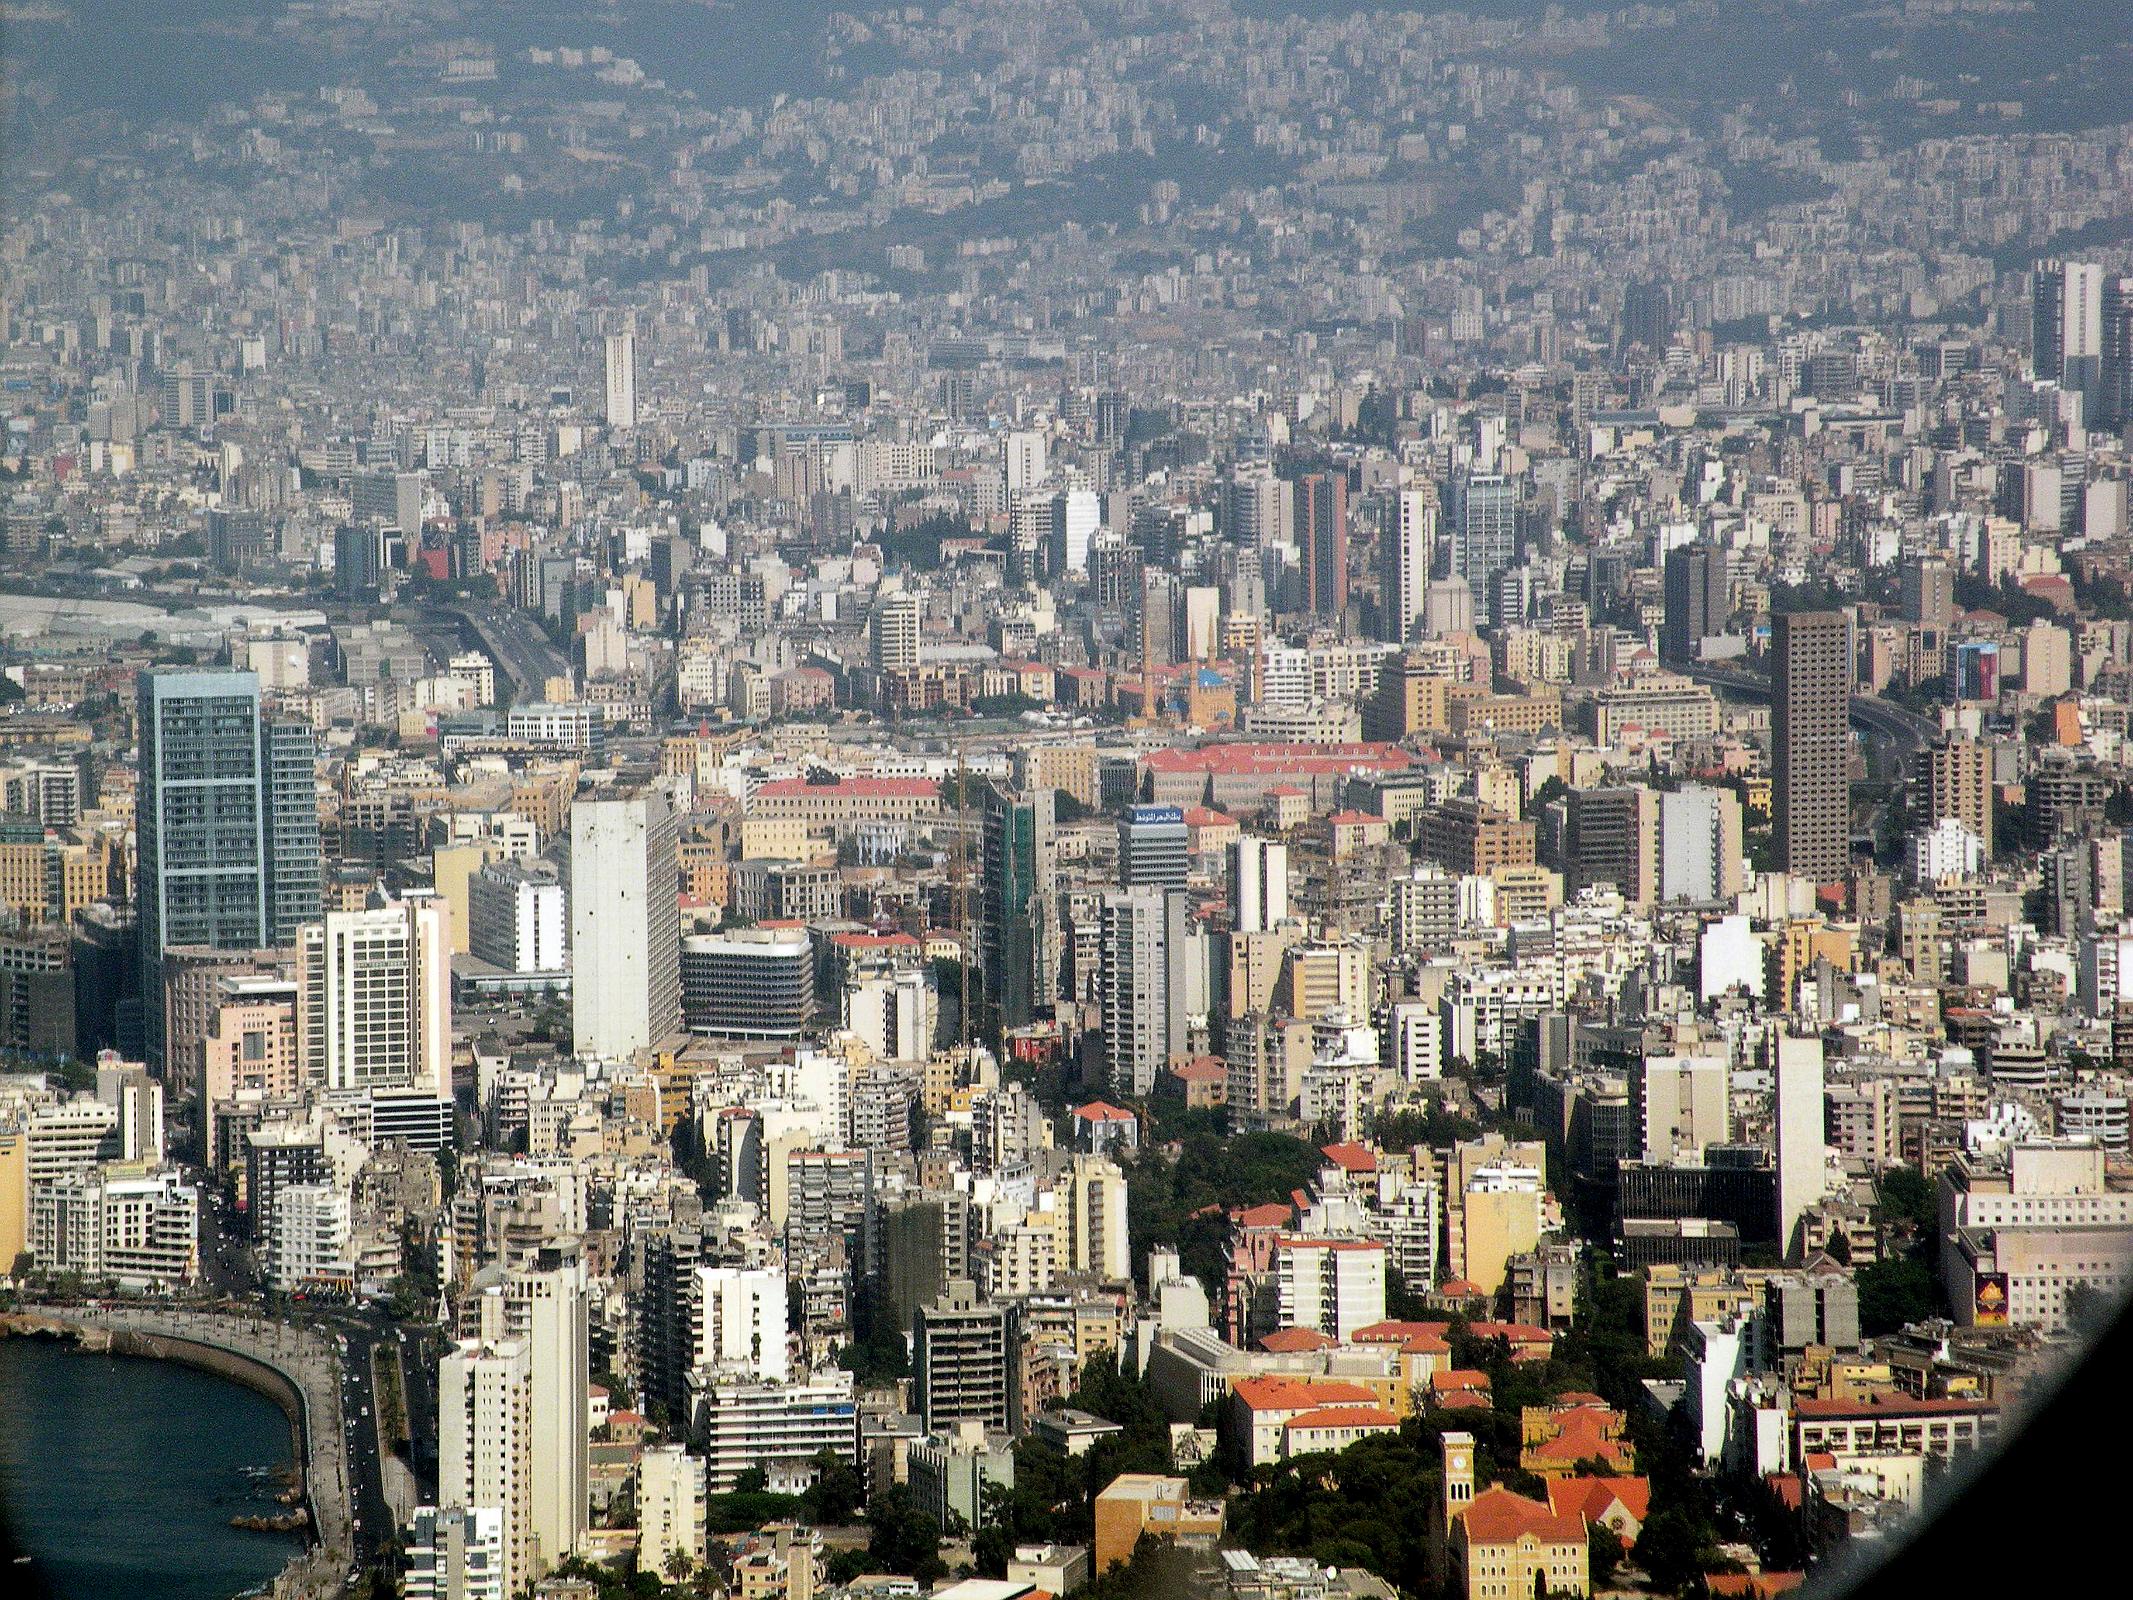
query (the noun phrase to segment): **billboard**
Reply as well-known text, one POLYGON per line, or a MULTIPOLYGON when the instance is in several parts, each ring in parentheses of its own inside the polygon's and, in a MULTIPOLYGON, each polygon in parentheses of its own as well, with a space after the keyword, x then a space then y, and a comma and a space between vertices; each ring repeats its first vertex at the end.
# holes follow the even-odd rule
POLYGON ((2008 1275, 2004 1273, 1982 1273, 1977 1275, 1972 1324, 1983 1327, 2007 1326, 2009 1320, 2010 1291, 2008 1275))

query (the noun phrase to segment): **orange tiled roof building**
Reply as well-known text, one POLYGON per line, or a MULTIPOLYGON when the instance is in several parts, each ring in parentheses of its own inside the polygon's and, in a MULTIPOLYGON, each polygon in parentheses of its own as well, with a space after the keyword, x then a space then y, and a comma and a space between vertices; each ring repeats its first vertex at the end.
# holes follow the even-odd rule
POLYGON ((1464 1600, 1526 1600, 1542 1590, 1558 1595, 1585 1596, 1591 1594, 1588 1531, 1585 1515, 1575 1506, 1562 1510, 1498 1486, 1476 1492, 1473 1435, 1449 1431, 1441 1437, 1443 1476, 1443 1516, 1439 1544, 1444 1575, 1464 1600))

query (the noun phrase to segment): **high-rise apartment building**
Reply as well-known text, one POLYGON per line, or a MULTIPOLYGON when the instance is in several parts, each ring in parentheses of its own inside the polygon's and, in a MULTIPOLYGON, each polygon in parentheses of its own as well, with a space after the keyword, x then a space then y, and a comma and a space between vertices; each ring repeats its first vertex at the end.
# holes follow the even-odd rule
POLYGON ((1820 1036, 1797 1037, 1785 1032, 1773 1032, 1769 1044, 1775 1088, 1773 1119, 1777 1185, 1777 1238, 1780 1249, 1791 1256, 1803 1214, 1821 1200, 1827 1189, 1826 1115, 1823 1050, 1820 1036))
POLYGON ((918 598, 906 591, 885 595, 877 602, 870 620, 870 640, 872 664, 881 673, 901 673, 915 671, 920 659, 920 611, 918 598))
POLYGON ((403 1592, 408 1600, 509 1600, 504 1577, 504 1527, 501 1513, 493 1508, 463 1508, 448 1510, 428 1506, 417 1508, 407 1527, 403 1592))
POLYGON ((2039 260, 2032 269, 2032 367, 2037 378, 2092 396, 2099 394, 2103 350, 2104 272, 2096 263, 2055 260, 2039 260))
POLYGON ((1905 562, 1900 576, 1900 602, 1905 620, 1943 631, 1952 625, 1956 614, 1953 570, 1946 558, 1935 554, 1921 554, 1905 562))
POLYGON ((1394 497, 1391 520, 1380 535, 1379 574, 1380 637, 1392 643, 1405 643, 1423 625, 1437 529, 1436 496, 1427 488, 1402 489, 1394 497))
POLYGON ((162 956, 166 949, 181 945, 245 949, 288 945, 303 922, 319 915, 322 869, 309 729, 262 716, 258 678, 250 671, 155 671, 139 678, 139 789, 136 803, 138 920, 149 1065, 159 1071, 163 1064, 162 956))
POLYGON ((655 786, 629 793, 577 799, 571 806, 570 914, 573 985, 573 1051, 620 1060, 682 1030, 678 847, 674 814, 666 792, 655 786))
POLYGON ((1951 735, 1935 742, 1919 754, 1919 776, 1924 793, 1925 822, 1931 824, 1950 817, 1980 839, 1984 858, 1989 861, 1994 853, 1991 749, 1971 739, 1951 735))
POLYGON ((787 1273, 779 1267, 750 1267, 724 1264, 698 1266, 693 1304, 692 1330, 695 1366, 765 1381, 784 1381, 792 1375, 787 1342, 787 1273))
POLYGON ((1668 550, 1664 562, 1664 620, 1661 632, 1661 655, 1669 661, 1693 661, 1702 639, 1721 632, 1731 609, 1729 555, 1722 546, 1699 542, 1668 550))
POLYGON ((1773 658, 1774 807, 1778 857, 1782 870, 1823 883, 1843 878, 1849 863, 1848 716, 1851 675, 1848 620, 1842 612, 1781 612, 1774 618, 1773 658))
POLYGON ((410 544, 422 532, 422 509, 429 482, 427 473, 387 470, 357 474, 350 482, 351 516, 367 530, 390 528, 398 531, 410 544))
POLYGON ((1612 884, 1631 905, 1648 905, 1657 893, 1659 872, 1659 792, 1637 785, 1572 790, 1567 797, 1563 857, 1566 891, 1572 894, 1590 885, 1612 884))
POLYGON ((500 1317, 479 1339, 464 1341, 441 1358, 438 1377, 439 1452, 438 1497, 445 1509, 493 1511, 501 1522, 502 1593, 516 1596, 538 1576, 532 1526, 531 1361, 526 1343, 504 1337, 500 1317))
POLYGON ((548 869, 514 861, 493 861, 470 874, 467 880, 467 953, 508 973, 556 973, 568 970, 567 897, 563 886, 548 869))
POLYGON ((1119 866, 1120 882, 1128 887, 1147 886, 1183 889, 1189 873, 1188 836, 1183 810, 1176 806, 1138 805, 1131 807, 1118 826, 1119 866))
POLYGON ((605 414, 608 426, 615 429, 628 429, 637 426, 636 365, 634 332, 625 330, 605 337, 605 414))
POLYGON ((1045 479, 1048 471, 1046 439, 1042 433, 1023 430, 1009 433, 1003 442, 1003 469, 1007 492, 1010 497, 1035 490, 1045 479))
POLYGON ((920 1308, 913 1321, 914 1400, 928 1434, 946 1433, 958 1423, 974 1422, 994 1431, 1019 1432, 1021 1421, 1021 1403, 1019 1319, 1012 1305, 981 1302, 970 1279, 952 1280, 935 1303, 920 1308))
POLYGON ((1721 904, 1729 902, 1743 886, 1743 839, 1740 801, 1731 790, 1692 785, 1659 794, 1659 899, 1669 903, 1721 904))
POLYGON ((335 912, 299 931, 299 1037, 305 1081, 334 1090, 420 1089, 433 1095, 450 1091, 451 999, 448 911, 435 895, 418 893, 396 902, 356 912, 335 912))
POLYGON ((1280 1326, 1312 1329, 1345 1344, 1358 1330, 1385 1319, 1387 1250, 1384 1241, 1325 1237, 1281 1237, 1274 1244, 1276 1298, 1280 1326))
POLYGON ((1140 886, 1103 895, 1098 983, 1109 1081, 1113 1095, 1143 1097, 1150 1096, 1172 1056, 1187 1045, 1187 903, 1182 890, 1140 886))
POLYGON ((1231 900, 1234 930, 1239 933, 1264 933, 1289 918, 1287 845, 1247 835, 1230 847, 1231 900))
POLYGON ((1052 997, 1055 907, 1053 823, 1054 792, 1046 788, 1014 793, 989 785, 980 792, 983 872, 974 892, 978 955, 986 1007, 999 1028, 1026 1026, 1052 997))
POLYGON ((1305 588, 1305 608, 1316 615, 1336 616, 1345 610, 1348 599, 1348 518, 1346 474, 1338 471, 1310 473, 1296 483, 1294 524, 1301 551, 1305 588))
POLYGON ((1497 573, 1515 564, 1518 553, 1519 504, 1516 484, 1498 474, 1468 474, 1453 480, 1450 507, 1451 573, 1463 579, 1474 594, 1487 594, 1497 573))
POLYGON ((1633 1060, 1630 1078, 1632 1113, 1641 1135, 1642 1160, 1653 1165, 1697 1165, 1706 1146, 1726 1143, 1730 1133, 1729 1058, 1722 1053, 1707 1054, 1644 1054, 1633 1060))
POLYGON ((2100 390, 2093 424, 2100 429, 2120 431, 2133 421, 2133 277, 2114 276, 2106 280, 2103 290, 2101 314, 2100 390))
POLYGON ((646 1448, 638 1459, 636 1500, 639 1530, 638 1571, 665 1574, 677 1554, 693 1567, 702 1563, 706 1553, 705 1500, 707 1492, 706 1463, 702 1457, 689 1454, 679 1443, 646 1448))
POLYGON ((574 1245, 542 1248, 528 1264, 508 1274, 503 1292, 508 1326, 526 1349, 531 1478, 528 1497, 535 1562, 545 1571, 575 1552, 589 1524, 590 1367, 586 1272, 574 1245))

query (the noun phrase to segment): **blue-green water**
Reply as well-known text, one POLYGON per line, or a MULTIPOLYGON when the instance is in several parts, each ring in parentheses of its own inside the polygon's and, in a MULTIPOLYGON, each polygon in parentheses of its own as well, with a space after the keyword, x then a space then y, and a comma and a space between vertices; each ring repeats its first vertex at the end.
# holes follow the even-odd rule
MULTIPOLYGON (((267 1583, 299 1547, 294 1537, 232 1529, 228 1518, 242 1512, 275 1512, 263 1474, 290 1462, 291 1434, 284 1414, 263 1395, 171 1362, 86 1354, 45 1340, 0 1339, 0 1498, 13 1540, 35 1558, 29 1570, 42 1578, 26 1592, 70 1600, 219 1600, 267 1583)), ((19 1594, 22 1567, 0 1571, 0 1593, 19 1594)))

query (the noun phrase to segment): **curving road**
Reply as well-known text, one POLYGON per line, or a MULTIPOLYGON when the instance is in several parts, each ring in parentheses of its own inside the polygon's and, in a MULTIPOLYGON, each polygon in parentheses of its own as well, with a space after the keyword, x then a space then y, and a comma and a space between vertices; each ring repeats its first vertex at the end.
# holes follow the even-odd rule
MULTIPOLYGON (((1917 754, 1940 735, 1939 727, 1924 717, 1877 696, 1855 694, 1850 697, 1849 720, 1865 732, 1874 751, 1869 762, 1869 773, 1883 782, 1900 782, 1909 775, 1917 754)), ((1701 664, 1674 664, 1674 669, 1702 684, 1755 699, 1768 700, 1773 693, 1770 678, 1757 673, 1701 664)))

